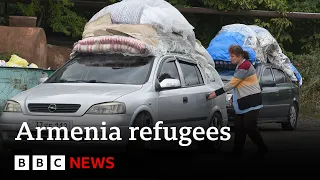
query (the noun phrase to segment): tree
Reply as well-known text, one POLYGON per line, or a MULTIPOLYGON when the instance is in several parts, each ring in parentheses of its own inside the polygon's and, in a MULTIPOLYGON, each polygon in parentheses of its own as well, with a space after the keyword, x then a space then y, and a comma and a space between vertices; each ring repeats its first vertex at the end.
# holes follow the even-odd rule
POLYGON ((18 3, 18 8, 24 16, 33 16, 38 17, 38 26, 44 27, 48 26, 52 28, 53 32, 59 32, 63 33, 68 36, 77 37, 82 35, 83 28, 87 20, 83 17, 79 16, 73 9, 74 4, 68 0, 45 0, 47 1, 39 0, 32 0, 31 4, 24 4, 18 3))
MULTIPOLYGON (((287 31, 292 25, 291 21, 286 18, 262 18, 246 17, 224 16, 212 17, 208 18, 209 15, 198 15, 194 16, 190 15, 186 15, 192 24, 197 25, 196 33, 198 38, 206 45, 208 44, 215 34, 211 33, 216 32, 224 25, 235 23, 251 24, 255 24, 266 28, 270 31, 279 42, 280 46, 284 46, 282 44, 287 42, 292 43, 293 39, 287 31)), ((283 12, 287 12, 289 8, 289 3, 285 0, 227 0, 223 1, 219 0, 199 0, 195 1, 173 0, 169 0, 170 3, 176 6, 195 6, 215 9, 223 11, 227 11, 234 10, 232 11, 251 10, 269 10, 283 12)))
MULTIPOLYGON (((299 47, 305 52, 309 53, 316 49, 320 49, 320 21, 318 20, 291 20, 294 25, 291 30, 290 34, 297 39, 297 44, 294 44, 299 47)), ((314 13, 320 13, 320 1, 318 0, 291 0, 287 3, 290 3, 290 6, 289 11, 307 12, 314 13)))
MULTIPOLYGON (((224 25, 235 23, 254 24, 264 27, 269 30, 272 35, 276 38, 285 53, 290 54, 288 51, 299 53, 303 50, 307 52, 312 49, 320 48, 320 39, 319 20, 299 20, 284 18, 269 18, 243 17, 215 15, 184 14, 191 24, 195 27, 197 37, 204 45, 208 45, 212 39, 220 29, 224 25), (311 28, 306 29, 307 26, 311 28)), ((68 0, 32 0, 32 3, 28 5, 19 4, 18 9, 23 15, 34 16, 38 16, 38 25, 42 27, 49 27, 55 32, 61 32, 69 36, 77 37, 81 37, 82 32, 86 21, 98 11, 79 8, 75 9, 74 4, 68 0)), ((245 10, 267 10, 283 12, 293 11, 308 12, 320 12, 320 1, 310 0, 223 0, 168 0, 168 2, 177 7, 202 7, 215 9, 223 11, 232 10, 238 11, 245 10)), ((99 0, 104 2, 113 3, 120 1, 118 0, 99 0)))

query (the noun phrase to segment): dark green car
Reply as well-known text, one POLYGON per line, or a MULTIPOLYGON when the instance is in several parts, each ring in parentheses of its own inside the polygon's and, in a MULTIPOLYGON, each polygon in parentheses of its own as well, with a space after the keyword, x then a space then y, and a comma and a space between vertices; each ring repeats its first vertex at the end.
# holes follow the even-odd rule
MULTIPOLYGON (((255 66, 260 83, 260 86, 262 90, 262 97, 263 107, 260 112, 258 123, 281 123, 283 129, 288 130, 294 130, 297 126, 297 122, 298 120, 300 96, 299 85, 291 81, 289 77, 281 70, 270 64, 257 64, 255 66)), ((235 66, 221 67, 216 67, 216 68, 225 84, 230 81, 233 75, 235 66)), ((228 92, 227 99, 228 103, 227 104, 229 122, 229 126, 233 126, 235 118, 235 113, 233 108, 231 99, 232 95, 232 91, 228 92)))

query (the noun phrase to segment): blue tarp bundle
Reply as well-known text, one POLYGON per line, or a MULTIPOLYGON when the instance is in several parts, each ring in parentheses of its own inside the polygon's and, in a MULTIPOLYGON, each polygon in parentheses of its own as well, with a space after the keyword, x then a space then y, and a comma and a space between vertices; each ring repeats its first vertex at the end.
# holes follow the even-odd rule
POLYGON ((248 59, 252 62, 254 62, 256 58, 256 54, 254 50, 250 48, 244 47, 245 36, 240 33, 236 32, 222 32, 216 36, 210 43, 209 48, 208 46, 207 50, 214 60, 227 61, 231 62, 230 61, 230 56, 228 50, 228 49, 230 45, 240 45, 243 49, 249 53, 250 59, 248 59))
POLYGON ((296 77, 298 80, 300 87, 302 84, 302 76, 301 75, 296 68, 292 63, 290 63, 290 67, 294 73, 296 77))
POLYGON ((301 87, 302 83, 302 79, 301 75, 298 71, 290 61, 288 57, 282 53, 281 49, 276 40, 269 31, 261 27, 254 25, 235 24, 231 24, 223 27, 215 37, 211 41, 207 50, 210 55, 215 62, 217 68, 228 70, 236 68, 232 66, 228 50, 231 45, 237 45, 241 46, 244 50, 248 52, 249 56, 249 61, 253 64, 262 62, 266 63, 270 63, 282 68, 283 71, 287 73, 290 77, 292 81, 298 81, 301 87))

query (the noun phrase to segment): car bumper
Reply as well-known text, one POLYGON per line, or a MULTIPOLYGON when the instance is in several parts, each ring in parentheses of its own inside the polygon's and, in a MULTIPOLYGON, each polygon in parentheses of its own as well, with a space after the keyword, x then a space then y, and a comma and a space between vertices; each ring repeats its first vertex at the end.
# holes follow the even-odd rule
MULTIPOLYGON (((0 117, 0 125, 1 139, 3 143, 8 144, 32 144, 65 145, 84 145, 97 144, 118 145, 123 146, 127 144, 130 134, 129 128, 132 116, 127 114, 121 115, 86 115, 79 117, 53 116, 31 116, 20 113, 2 113, 0 117), (68 135, 69 140, 57 140, 52 141, 46 140, 49 134, 45 132, 41 135, 44 140, 27 140, 27 135, 21 136, 22 140, 14 140, 17 136, 23 122, 29 122, 29 120, 54 121, 66 122, 70 122, 70 129, 68 135), (76 137, 84 137, 81 139, 85 139, 86 135, 85 127, 96 127, 97 129, 99 139, 102 137, 101 127, 106 127, 106 136, 107 140, 87 140, 76 141, 72 138, 70 134, 70 130, 75 127, 79 127, 83 130, 83 134, 79 135, 76 135, 76 137), (109 134, 115 132, 114 130, 110 130, 110 127, 117 127, 120 129, 121 135, 122 140, 117 141, 113 141, 109 139, 109 134), (105 126, 102 125, 102 122, 106 122, 105 126)), ((32 134, 33 138, 37 138, 37 133, 34 129, 30 129, 32 134)), ((89 134, 91 138, 94 138, 94 134, 91 130, 89 134)), ((61 131, 60 136, 63 139, 64 135, 63 131, 61 131)), ((53 131, 53 139, 56 133, 57 132, 53 131)))

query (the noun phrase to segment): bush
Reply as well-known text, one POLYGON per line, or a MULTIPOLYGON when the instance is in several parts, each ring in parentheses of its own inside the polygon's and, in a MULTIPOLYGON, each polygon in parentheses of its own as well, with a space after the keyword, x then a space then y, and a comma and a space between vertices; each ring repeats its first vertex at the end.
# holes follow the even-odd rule
POLYGON ((309 54, 295 55, 294 54, 292 61, 293 63, 299 71, 303 78, 303 84, 301 88, 301 105, 304 109, 308 110, 308 113, 320 113, 320 90, 319 92, 320 86, 320 50, 316 50, 309 54))
POLYGON ((0 60, 3 60, 7 62, 8 61, 9 61, 11 54, 7 53, 0 53, 0 60))
POLYGON ((15 54, 15 55, 19 56, 19 53, 12 52, 8 53, 10 52, 2 52, 4 53, 0 53, 0 60, 3 60, 7 62, 10 60, 11 56, 11 55, 15 54))

